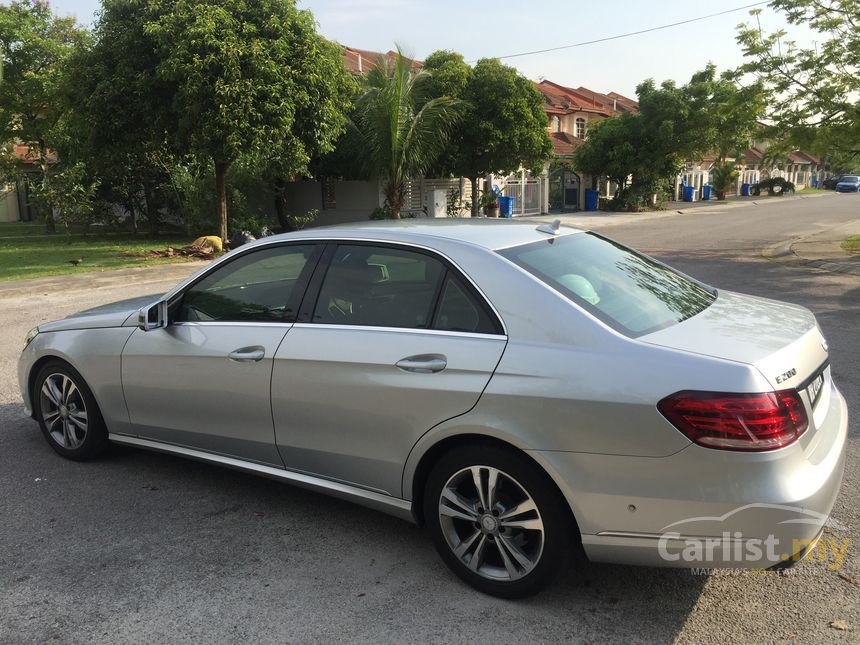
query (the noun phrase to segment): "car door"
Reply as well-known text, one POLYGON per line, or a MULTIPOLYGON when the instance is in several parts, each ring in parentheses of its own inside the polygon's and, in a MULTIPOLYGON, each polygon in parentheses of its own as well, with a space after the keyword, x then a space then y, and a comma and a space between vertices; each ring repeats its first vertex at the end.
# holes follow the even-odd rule
POLYGON ((139 437, 194 448, 276 466, 283 466, 275 444, 270 402, 270 387, 274 354, 291 325, 319 254, 319 246, 308 243, 257 247, 222 264, 195 282, 169 303, 168 325, 148 332, 137 328, 125 346, 122 357, 122 382, 131 424, 139 437))
POLYGON ((403 464, 418 438, 438 423, 467 412, 475 405, 501 357, 507 341, 500 320, 471 283, 452 264, 430 251, 407 247, 349 242, 330 246, 314 275, 298 320, 277 351, 272 379, 272 406, 278 447, 285 467, 399 496, 403 464))

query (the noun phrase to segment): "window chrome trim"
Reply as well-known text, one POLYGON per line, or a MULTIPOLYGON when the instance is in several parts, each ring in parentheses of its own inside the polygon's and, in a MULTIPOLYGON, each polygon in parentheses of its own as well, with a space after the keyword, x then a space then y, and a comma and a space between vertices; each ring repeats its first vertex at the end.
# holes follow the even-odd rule
POLYGON ((297 322, 292 325, 297 328, 320 329, 347 330, 379 332, 410 333, 415 333, 428 335, 498 340, 507 341, 508 335, 478 333, 474 332, 466 332, 420 328, 395 327, 360 325, 352 325, 317 323, 301 323, 297 322))
POLYGON ((249 321, 226 321, 219 320, 215 321, 180 321, 170 323, 169 327, 188 326, 230 326, 253 327, 290 327, 295 323, 289 322, 249 321))
MULTIPOLYGON (((170 305, 182 295, 188 286, 202 279, 212 272, 218 269, 225 260, 231 261, 246 253, 271 246, 285 245, 318 244, 338 244, 361 243, 378 244, 419 249, 433 254, 446 260, 475 290, 499 321, 505 338, 509 335, 505 321, 493 303, 465 270, 456 262, 443 252, 430 246, 416 243, 376 238, 351 237, 314 237, 299 237, 291 240, 264 238, 248 245, 244 245, 235 251, 224 255, 209 266, 205 267, 177 285, 162 298, 170 305)), ((490 255, 498 257, 504 257, 492 250, 487 250, 490 255)), ((476 334, 481 337, 494 336, 486 334, 476 334)), ((385 330, 396 329, 384 327, 385 330)))

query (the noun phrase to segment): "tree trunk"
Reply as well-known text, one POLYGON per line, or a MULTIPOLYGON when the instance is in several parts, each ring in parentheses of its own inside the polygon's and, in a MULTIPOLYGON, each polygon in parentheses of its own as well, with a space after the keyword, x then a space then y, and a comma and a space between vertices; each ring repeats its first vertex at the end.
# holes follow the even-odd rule
POLYGON ((478 177, 471 178, 472 186, 472 193, 471 216, 476 218, 479 214, 479 198, 478 181, 478 177))
POLYGON ((396 184, 392 182, 389 182, 385 184, 383 191, 391 211, 391 219, 401 219, 401 211, 404 199, 404 189, 402 184, 396 184))
POLYGON ((296 227, 292 223, 287 213, 286 183, 283 178, 279 177, 273 181, 274 189, 274 205, 278 222, 283 232, 288 232, 295 231, 296 227))
POLYGON ((147 181, 143 183, 144 189, 144 195, 146 207, 146 213, 150 234, 154 237, 158 236, 159 230, 158 205, 156 201, 151 183, 147 181))
POLYGON ((226 175, 230 167, 230 162, 221 161, 215 160, 216 212, 219 228, 219 235, 224 243, 228 242, 227 223, 227 208, 226 185, 226 175))

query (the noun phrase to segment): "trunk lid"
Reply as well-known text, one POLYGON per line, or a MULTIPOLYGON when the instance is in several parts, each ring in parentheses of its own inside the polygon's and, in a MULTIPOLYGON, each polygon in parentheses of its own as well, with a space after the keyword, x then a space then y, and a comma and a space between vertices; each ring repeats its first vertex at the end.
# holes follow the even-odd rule
POLYGON ((720 290, 716 300, 706 309, 685 321, 639 338, 641 342, 753 365, 762 373, 774 390, 795 388, 802 389, 809 385, 808 381, 820 371, 828 356, 827 347, 812 312, 802 306, 720 290))

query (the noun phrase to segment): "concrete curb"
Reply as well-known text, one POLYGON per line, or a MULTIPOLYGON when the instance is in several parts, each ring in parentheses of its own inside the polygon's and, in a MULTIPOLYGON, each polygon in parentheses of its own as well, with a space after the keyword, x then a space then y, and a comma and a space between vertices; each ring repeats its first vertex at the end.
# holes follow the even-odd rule
POLYGON ((799 266, 808 266, 836 273, 850 274, 860 276, 860 256, 856 260, 847 255, 844 261, 807 258, 797 254, 793 249, 795 245, 822 233, 818 232, 787 240, 765 247, 761 251, 761 256, 769 260, 799 266))

